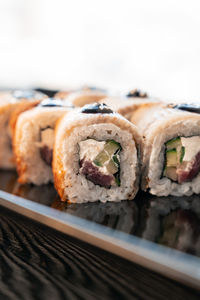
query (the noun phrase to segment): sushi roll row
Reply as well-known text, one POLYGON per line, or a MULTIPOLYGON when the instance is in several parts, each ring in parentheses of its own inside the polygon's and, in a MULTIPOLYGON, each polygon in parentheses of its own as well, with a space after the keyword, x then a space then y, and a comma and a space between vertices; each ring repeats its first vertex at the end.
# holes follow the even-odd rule
MULTIPOLYGON (((141 184, 142 189, 158 196, 174 195, 178 196, 196 194, 200 193, 200 116, 198 112, 198 106, 170 105, 149 97, 145 94, 138 91, 132 91, 125 97, 111 97, 101 90, 86 89, 75 91, 67 91, 57 92, 52 100, 40 92, 29 101, 28 97, 22 100, 14 100, 16 104, 11 111, 6 108, 6 136, 9 141, 9 152, 5 142, 0 138, 2 145, 1 150, 2 162, 1 168, 17 168, 20 184, 30 183, 41 185, 52 181, 62 200, 71 202, 118 201, 134 198, 141 184), (12 167, 8 166, 8 162, 12 161, 12 167), (6 156, 9 153, 11 160, 6 156)), ((5 117, 1 112, 0 117, 5 117)))
POLYGON ((45 97, 35 103, 34 107, 23 107, 23 110, 15 109, 15 116, 11 116, 9 123, 13 123, 11 141, 13 151, 14 162, 19 176, 18 180, 20 184, 32 183, 36 185, 41 185, 50 182, 54 182, 56 188, 62 200, 68 200, 72 202, 83 202, 99 200, 103 202, 110 201, 117 201, 125 199, 133 199, 139 189, 140 155, 141 139, 137 129, 134 125, 119 114, 115 112, 106 105, 97 103, 79 108, 83 104, 92 102, 92 97, 94 97, 93 102, 106 97, 102 92, 83 90, 83 92, 69 93, 61 97, 60 93, 55 94, 53 99, 45 97))
POLYGON ((36 107, 21 114, 17 121, 13 142, 13 146, 15 155, 18 174, 20 183, 32 183, 39 185, 53 181, 56 188, 62 200, 68 200, 72 202, 86 202, 99 200, 103 202, 110 201, 117 201, 125 199, 133 199, 137 192, 139 187, 140 152, 141 140, 137 128, 130 122, 104 104, 91 104, 82 108, 75 108, 71 106, 66 101, 45 99, 36 107))

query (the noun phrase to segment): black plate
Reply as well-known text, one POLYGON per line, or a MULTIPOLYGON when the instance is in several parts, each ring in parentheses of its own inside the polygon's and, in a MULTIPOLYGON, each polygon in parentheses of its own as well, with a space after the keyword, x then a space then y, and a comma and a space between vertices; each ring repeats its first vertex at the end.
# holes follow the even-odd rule
POLYGON ((21 185, 17 183, 17 176, 15 172, 0 171, 0 204, 5 206, 43 223, 56 229, 75 236, 88 242, 146 266, 165 275, 192 285, 196 287, 200 285, 200 244, 200 196, 196 195, 189 197, 155 197, 145 193, 139 193, 134 201, 123 201, 116 203, 100 203, 100 202, 81 204, 70 204, 61 202, 52 184, 37 187, 32 185, 21 185), (180 251, 170 250, 170 247, 180 251), (94 225, 99 224, 104 226, 94 225))

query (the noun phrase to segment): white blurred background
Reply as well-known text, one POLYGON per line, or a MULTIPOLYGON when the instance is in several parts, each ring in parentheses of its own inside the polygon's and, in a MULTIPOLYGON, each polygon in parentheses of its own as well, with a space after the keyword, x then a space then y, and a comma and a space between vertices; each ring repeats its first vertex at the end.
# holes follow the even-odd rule
POLYGON ((39 86, 57 88, 62 88, 73 85, 85 84, 96 85, 100 87, 122 90, 128 90, 136 87, 144 90, 154 96, 172 99, 184 99, 200 100, 200 1, 170 0, 163 1, 159 0, 103 0, 99 1, 93 0, 0 0, 0 87, 18 87, 39 86))

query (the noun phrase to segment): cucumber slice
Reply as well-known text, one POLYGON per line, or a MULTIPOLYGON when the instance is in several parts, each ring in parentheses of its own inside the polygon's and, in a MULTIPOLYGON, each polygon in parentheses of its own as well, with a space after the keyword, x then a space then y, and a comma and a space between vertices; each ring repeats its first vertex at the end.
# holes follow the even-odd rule
POLYGON ((94 161, 94 162, 97 166, 101 166, 102 167, 110 158, 109 154, 104 150, 100 152, 96 157, 94 161))
POLYGON ((169 178, 174 181, 177 181, 176 167, 166 167, 163 174, 164 176, 169 178))
POLYGON ((108 140, 105 145, 103 151, 100 152, 96 157, 94 161, 93 161, 96 165, 101 167, 106 166, 107 170, 110 174, 114 175, 115 181, 117 186, 120 186, 121 182, 120 181, 120 163, 118 157, 119 153, 122 149, 120 144, 113 140, 108 140))
POLYGON ((104 149, 109 155, 113 155, 119 150, 121 150, 121 145, 115 141, 113 140, 108 140, 105 145, 104 149))
POLYGON ((176 167, 177 165, 177 153, 176 149, 170 149, 172 150, 167 150, 166 153, 166 167, 176 167))
POLYGON ((94 163, 98 166, 103 166, 107 163, 106 162, 110 161, 114 154, 119 151, 121 150, 121 145, 113 140, 108 140, 105 145, 104 148, 104 150, 99 153, 94 160, 94 163))
POLYGON ((110 174, 114 174, 118 172, 118 166, 114 161, 112 158, 106 166, 107 170, 110 174))
POLYGON ((174 138, 170 140, 167 142, 166 143, 167 150, 170 150, 175 149, 180 146, 182 146, 181 139, 180 137, 175 137, 177 138, 174 138))
POLYGON ((119 168, 120 164, 120 163, 118 159, 117 155, 115 155, 113 156, 113 160, 117 165, 119 168))

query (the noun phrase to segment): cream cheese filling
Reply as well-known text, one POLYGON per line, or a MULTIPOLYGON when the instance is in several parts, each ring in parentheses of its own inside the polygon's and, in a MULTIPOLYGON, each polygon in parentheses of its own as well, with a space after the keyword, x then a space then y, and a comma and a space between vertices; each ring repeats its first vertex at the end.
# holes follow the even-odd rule
POLYGON ((200 153, 200 136, 194 136, 192 137, 181 137, 181 142, 183 147, 185 147, 185 153, 183 159, 183 161, 190 161, 196 156, 199 151, 200 153))
POLYGON ((103 151, 105 145, 105 141, 97 141, 93 139, 89 139, 79 142, 80 152, 79 151, 80 159, 80 160, 84 159, 86 160, 93 161, 100 152, 103 151))
MULTIPOLYGON (((93 139, 89 139, 79 142, 79 150, 80 148, 79 154, 80 160, 85 159, 83 160, 89 161, 93 163, 93 165, 97 167, 93 162, 94 160, 100 152, 104 150, 104 147, 106 143, 105 141, 97 141, 93 139)), ((110 174, 107 169, 106 164, 103 166, 98 166, 99 170, 102 174, 109 175, 111 175, 110 174)))
POLYGON ((36 143, 38 147, 42 147, 46 145, 49 149, 53 149, 54 141, 54 129, 50 128, 46 128, 48 129, 41 130, 41 142, 38 142, 36 143))

